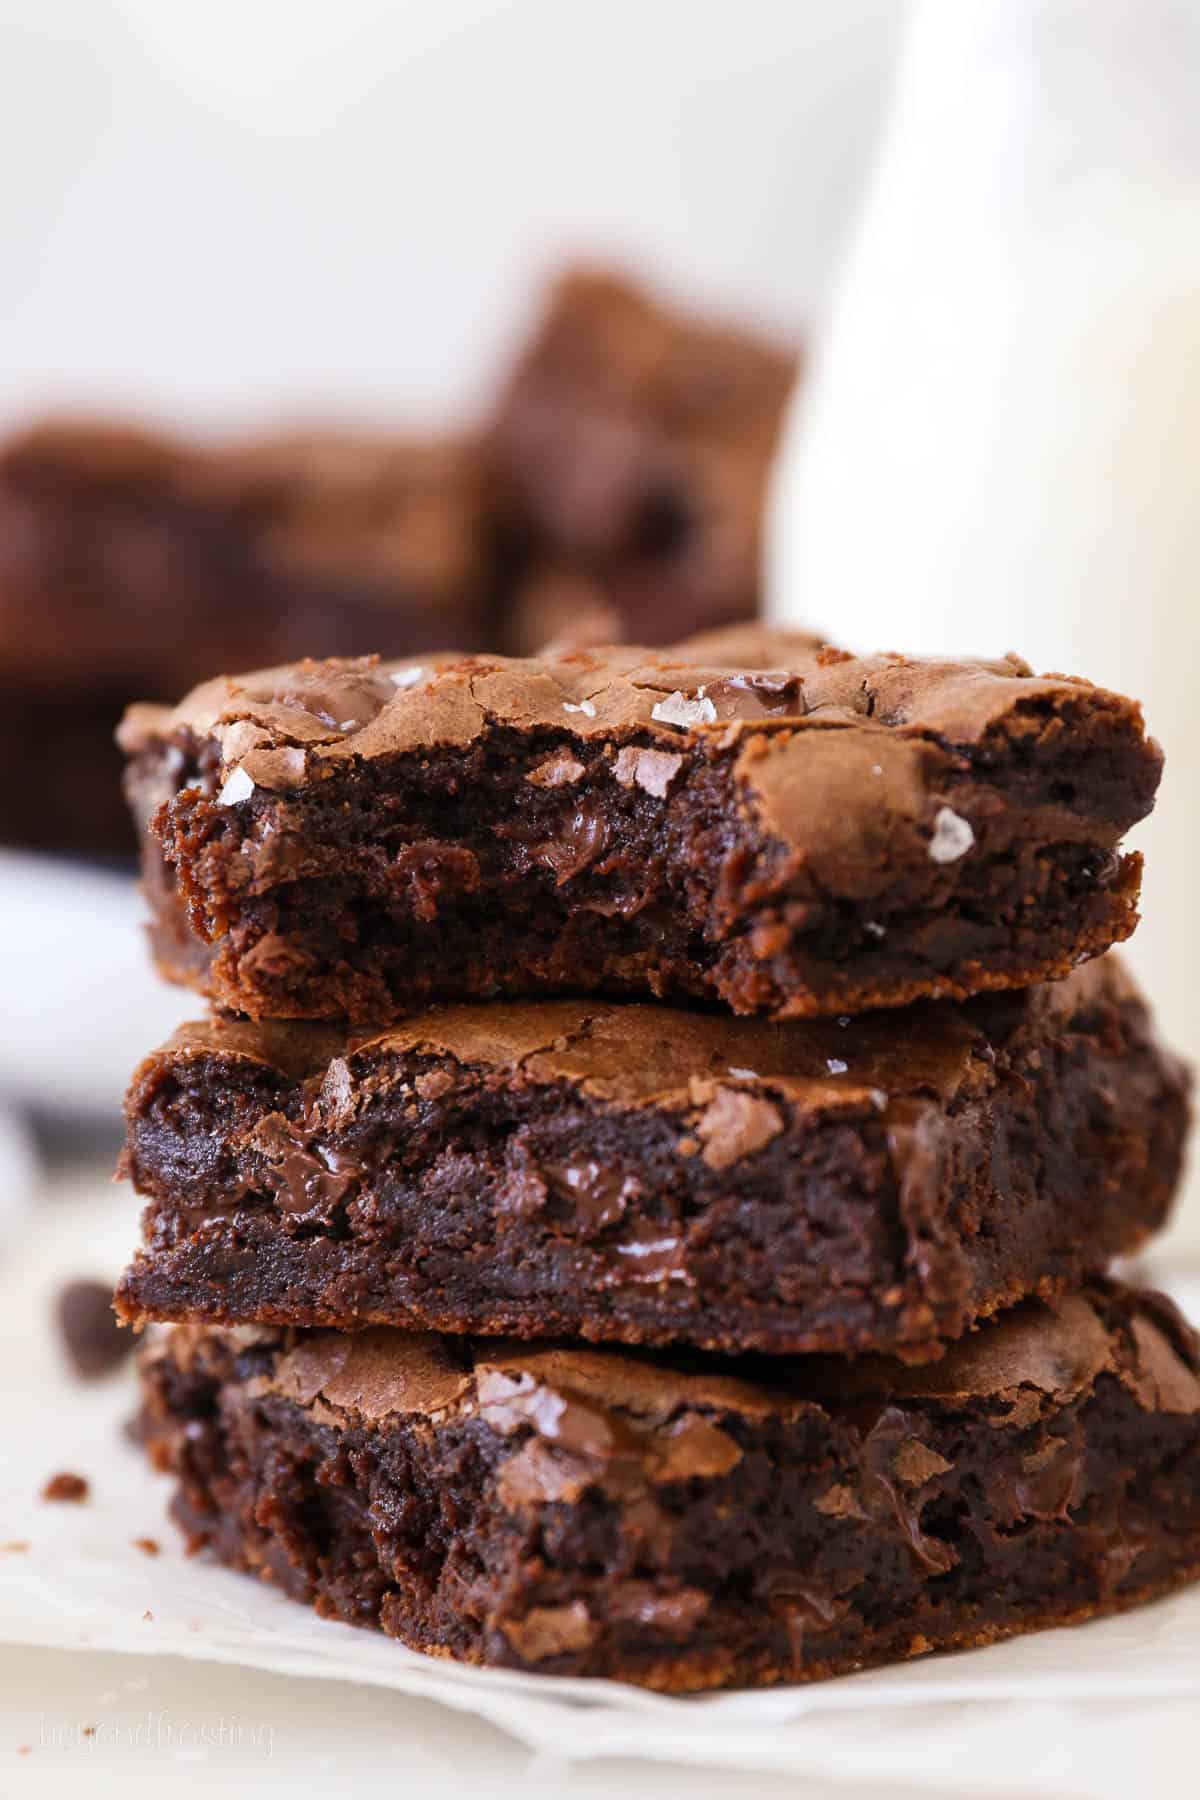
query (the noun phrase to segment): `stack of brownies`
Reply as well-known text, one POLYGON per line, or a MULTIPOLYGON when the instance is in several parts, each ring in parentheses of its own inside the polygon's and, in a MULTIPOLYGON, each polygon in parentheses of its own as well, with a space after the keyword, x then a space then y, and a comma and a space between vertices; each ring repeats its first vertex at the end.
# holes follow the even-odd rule
POLYGON ((143 1346, 144 1434, 191 1543, 334 1616, 461 1660, 623 1679, 670 1691, 805 1679, 1120 1609, 1200 1575, 1200 1367, 1194 1337, 1167 1300, 1114 1283, 1105 1269, 1163 1224, 1181 1161, 1188 1087, 1110 946, 1133 930, 1140 866, 1118 843, 1152 806, 1161 764, 1135 704, 1076 679, 1034 677, 1019 660, 936 662, 850 655, 750 626, 657 652, 626 648, 539 657, 313 662, 203 685, 176 709, 134 707, 122 728, 164 972, 208 994, 214 1009, 143 1063, 129 1093, 126 1168, 148 1203, 142 1248, 117 1290, 126 1320, 171 1322, 143 1346))

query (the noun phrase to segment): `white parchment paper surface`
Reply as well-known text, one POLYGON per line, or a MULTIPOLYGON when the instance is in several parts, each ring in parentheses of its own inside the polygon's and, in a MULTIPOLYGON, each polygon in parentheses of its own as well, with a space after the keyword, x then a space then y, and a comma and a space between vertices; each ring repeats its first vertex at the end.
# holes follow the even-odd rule
MULTIPOLYGON (((209 1659, 299 1676, 339 1679, 394 1690, 480 1714, 556 1763, 620 1755, 887 1785, 886 1791, 960 1792, 968 1758, 972 1793, 1125 1794, 1147 1755, 1165 1772, 1154 1793, 1175 1792, 1168 1779, 1193 1767, 1193 1736, 1185 1724, 1200 1698, 1200 1589, 1119 1618, 813 1686, 677 1700, 605 1683, 466 1669, 417 1656, 382 1636, 321 1620, 261 1584, 185 1556, 164 1512, 169 1484, 151 1473, 120 1429, 134 1406, 131 1372, 85 1386, 68 1375, 54 1331, 52 1301, 63 1280, 86 1273, 112 1279, 135 1239, 136 1201, 97 1177, 28 1211, 0 1266, 0 1330, 8 1420, 0 1472, 0 1546, 0 1568, 0 1642, 209 1659), (78 1471, 92 1483, 87 1505, 50 1505, 39 1498, 44 1479, 61 1468, 78 1471), (134 1541, 155 1538, 162 1553, 149 1557, 134 1541)), ((1178 1296, 1200 1316, 1200 1281, 1184 1274, 1171 1282, 1178 1296)))

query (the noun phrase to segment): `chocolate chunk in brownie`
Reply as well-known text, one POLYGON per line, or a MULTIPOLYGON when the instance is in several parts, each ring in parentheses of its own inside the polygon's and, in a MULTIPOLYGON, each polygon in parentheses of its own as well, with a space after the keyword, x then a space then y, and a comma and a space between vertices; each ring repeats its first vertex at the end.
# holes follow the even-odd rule
MULTIPOLYGON (((579 270, 560 281, 497 409, 489 440, 498 509, 518 552, 536 570, 548 561, 598 576, 614 626, 605 636, 661 644, 696 629, 750 617, 758 608, 763 509, 770 463, 798 363, 794 354, 744 330, 724 329, 678 313, 621 278, 579 270)), ((540 645, 533 620, 517 604, 509 620, 508 646, 524 653, 540 645)))
POLYGON ((72 1369, 82 1379, 91 1379, 108 1373, 120 1364, 134 1347, 132 1335, 120 1326, 113 1310, 112 1287, 96 1280, 82 1279, 68 1283, 59 1293, 56 1310, 60 1336, 72 1369))
POLYGON ((635 648, 566 652, 537 659, 311 662, 202 685, 175 710, 135 706, 122 725, 131 799, 172 864, 201 953, 183 953, 169 885, 152 874, 165 972, 200 986, 226 1008, 255 1017, 392 1018, 428 1001, 560 992, 717 998, 740 1014, 833 1015, 1056 978, 1133 930, 1141 860, 1117 854, 1122 834, 1151 809, 1162 765, 1135 703, 1076 679, 1033 676, 1019 659, 950 662, 823 651, 809 638, 745 628, 657 653, 635 648))
POLYGON ((0 757, 0 842, 94 852, 131 850, 111 732, 131 693, 165 699, 218 671, 309 654, 358 653, 365 645, 400 654, 438 646, 480 647, 488 604, 480 471, 476 449, 465 442, 411 441, 326 432, 207 447, 123 426, 63 422, 25 432, 0 447, 0 639, 4 647, 0 702, 0 751, 11 738, 13 754, 0 757))
POLYGON ((357 1335, 179 1325, 148 1345, 142 1361, 147 1440, 154 1461, 178 1479, 174 1514, 194 1547, 270 1581, 329 1617, 381 1629, 418 1650, 526 1670, 616 1678, 670 1691, 806 1680, 1118 1611, 1200 1575, 1200 1380, 1194 1336, 1159 1297, 1104 1287, 1015 1309, 918 1371, 887 1360, 806 1359, 734 1362, 406 1335, 382 1327, 357 1335))
POLYGON ((368 1323, 767 1352, 892 1350, 922 1358, 999 1306, 1075 1283, 1162 1225, 1179 1170, 1188 1110, 1181 1067, 1155 1045, 1144 1005, 1113 957, 1040 989, 834 1021, 771 1023, 643 1005, 566 1001, 438 1009, 366 1039, 317 1026, 214 1021, 186 1028, 138 1070, 128 1100, 127 1170, 146 1197, 145 1246, 119 1285, 124 1317, 360 1327, 368 1323))

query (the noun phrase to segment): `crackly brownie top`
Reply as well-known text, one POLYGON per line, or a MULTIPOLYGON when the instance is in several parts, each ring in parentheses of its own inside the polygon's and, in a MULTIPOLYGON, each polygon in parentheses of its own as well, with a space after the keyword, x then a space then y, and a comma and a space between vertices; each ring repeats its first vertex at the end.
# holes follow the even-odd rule
MULTIPOLYGON (((1135 739, 1142 735, 1138 705, 1071 677, 1035 677, 1021 659, 933 660, 890 654, 854 657, 801 634, 735 628, 657 651, 636 647, 575 650, 528 659, 437 657, 393 663, 370 658, 310 662, 202 683, 176 709, 135 705, 121 724, 120 743, 130 754, 182 734, 216 742, 221 750, 224 804, 248 797, 254 786, 286 790, 354 761, 466 747, 495 731, 561 732, 584 742, 628 741, 613 770, 618 780, 663 798, 682 766, 682 752, 702 743, 740 751, 739 770, 755 788, 766 821, 786 837, 793 817, 820 809, 840 839, 845 810, 883 803, 888 812, 920 811, 925 797, 920 755, 928 742, 971 749, 998 732, 1017 739, 1037 732, 1046 714, 1094 707, 1116 714, 1135 739), (801 758, 771 755, 772 739, 803 740, 801 758)), ((584 770, 559 757, 530 772, 529 779, 555 786, 578 779, 584 770)))
MULTIPOLYGON (((370 1089, 373 1071, 384 1056, 427 1058, 534 1088, 560 1082, 603 1105, 694 1110, 700 1150, 712 1167, 725 1168, 769 1142, 785 1124, 771 1095, 810 1112, 885 1111, 893 1101, 925 1096, 942 1103, 991 1087, 997 1057, 1018 1031, 1052 1036, 1083 1008, 1135 1000, 1136 988, 1118 960, 1111 956, 1080 966, 1063 982, 961 1004, 925 1002, 904 1011, 782 1023, 681 1010, 661 1005, 564 1000, 435 1008, 379 1033, 356 1033, 303 1022, 254 1022, 215 1017, 183 1027, 144 1064, 135 1081, 158 1068, 212 1056, 268 1066, 293 1081, 317 1082, 312 1118, 326 1129, 336 1129, 344 1113, 352 1117, 360 1080, 370 1089)), ((417 1077, 418 1091, 430 1091, 427 1077, 417 1077)))
MULTIPOLYGON (((238 1326, 225 1334, 244 1347, 263 1346, 275 1353, 269 1371, 251 1376, 256 1392, 272 1392, 335 1422, 373 1424, 403 1415, 445 1418, 477 1413, 504 1435, 526 1422, 540 1437, 568 1451, 605 1455, 621 1448, 623 1420, 654 1428, 698 1409, 757 1418, 797 1418, 809 1407, 857 1409, 863 1401, 985 1411, 998 1425, 1030 1423, 1044 1403, 1061 1406, 1085 1395, 1105 1373, 1117 1377, 1147 1412, 1200 1413, 1200 1356, 1196 1336, 1165 1297, 1102 1284, 1051 1302, 1029 1301, 950 1346, 941 1362, 913 1368, 891 1358, 800 1357, 741 1362, 735 1374, 715 1359, 564 1345, 520 1345, 503 1340, 455 1339, 378 1327, 352 1334, 238 1326)), ((672 1476, 723 1472, 705 1465, 727 1453, 702 1433, 680 1440, 672 1476)), ((212 1328, 175 1327, 171 1355, 184 1362, 212 1328)))

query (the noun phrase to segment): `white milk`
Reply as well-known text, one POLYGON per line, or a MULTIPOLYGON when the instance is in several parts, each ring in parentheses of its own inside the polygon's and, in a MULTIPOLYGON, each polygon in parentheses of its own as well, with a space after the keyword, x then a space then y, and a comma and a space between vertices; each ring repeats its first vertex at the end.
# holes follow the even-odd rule
MULTIPOLYGON (((1147 856, 1143 926, 1127 953, 1155 999, 1164 1028, 1180 1049, 1200 1058, 1200 833, 1197 829, 1200 655, 1200 0, 921 0, 874 182, 809 390, 799 398, 783 448, 774 495, 769 567, 773 616, 813 624, 854 647, 1024 653, 1038 668, 1085 675, 1140 697, 1169 762, 1156 814, 1134 837, 1147 856)), ((1200 1185, 1193 1179, 1179 1232, 1200 1246, 1200 1185)))

